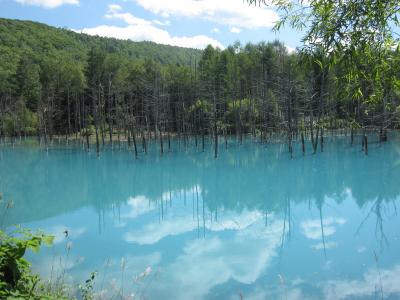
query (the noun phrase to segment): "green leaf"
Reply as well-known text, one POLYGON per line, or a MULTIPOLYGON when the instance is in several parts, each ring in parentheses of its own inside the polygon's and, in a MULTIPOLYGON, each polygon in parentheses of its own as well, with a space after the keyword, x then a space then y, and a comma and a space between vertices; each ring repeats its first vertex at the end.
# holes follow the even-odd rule
POLYGON ((321 68, 322 69, 323 69, 323 65, 321 61, 317 59, 313 61, 321 68))
POLYGON ((43 243, 48 246, 51 246, 53 244, 55 237, 51 235, 44 235, 42 239, 43 243))

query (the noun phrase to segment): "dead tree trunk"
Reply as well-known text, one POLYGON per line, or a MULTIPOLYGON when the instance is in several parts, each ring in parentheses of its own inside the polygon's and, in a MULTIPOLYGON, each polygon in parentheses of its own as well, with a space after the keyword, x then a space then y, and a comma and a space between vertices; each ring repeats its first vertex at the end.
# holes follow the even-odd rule
POLYGON ((217 158, 218 156, 218 138, 217 121, 217 108, 215 94, 214 96, 214 158, 217 158))

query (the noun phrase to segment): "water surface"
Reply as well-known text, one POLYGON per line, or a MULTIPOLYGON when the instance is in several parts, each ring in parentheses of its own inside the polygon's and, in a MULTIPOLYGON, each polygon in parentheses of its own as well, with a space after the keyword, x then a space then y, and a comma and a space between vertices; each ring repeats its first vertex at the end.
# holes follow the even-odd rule
POLYGON ((12 200, 14 204, 2 220, 4 227, 19 224, 32 229, 41 229, 56 236, 55 245, 29 257, 35 270, 53 282, 60 278, 75 285, 87 279, 92 271, 98 271, 95 288, 102 297, 159 299, 400 299, 400 220, 397 212, 400 196, 400 138, 394 134, 387 144, 370 143, 368 157, 361 152, 359 141, 351 148, 348 137, 326 138, 324 152, 311 155, 309 147, 304 158, 296 144, 294 158, 290 159, 286 145, 278 143, 261 144, 249 139, 242 146, 230 139, 227 149, 221 144, 219 158, 214 160, 211 145, 203 152, 192 143, 186 146, 173 140, 171 152, 160 156, 157 145, 153 145, 148 156, 141 153, 136 161, 132 151, 108 147, 102 150, 100 158, 76 145, 55 144, 46 151, 29 141, 0 147, 0 188, 6 201, 12 200))

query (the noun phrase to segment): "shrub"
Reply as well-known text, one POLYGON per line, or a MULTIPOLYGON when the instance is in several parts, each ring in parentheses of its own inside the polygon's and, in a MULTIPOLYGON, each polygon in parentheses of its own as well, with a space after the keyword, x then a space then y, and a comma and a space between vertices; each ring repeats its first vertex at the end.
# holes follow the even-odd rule
POLYGON ((27 249, 37 253, 43 244, 50 246, 52 244, 54 237, 41 232, 33 233, 28 230, 18 228, 10 234, 0 230, 0 298, 15 299, 67 299, 65 295, 59 294, 55 295, 51 292, 47 292, 44 284, 40 279, 38 275, 31 273, 30 264, 24 257, 27 249))

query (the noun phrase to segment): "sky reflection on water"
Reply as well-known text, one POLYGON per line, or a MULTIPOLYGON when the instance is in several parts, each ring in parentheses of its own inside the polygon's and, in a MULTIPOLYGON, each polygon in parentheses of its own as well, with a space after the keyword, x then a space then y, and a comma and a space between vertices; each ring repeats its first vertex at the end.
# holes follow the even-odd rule
POLYGON ((157 152, 157 145, 153 145, 152 153, 135 160, 132 151, 105 149, 99 159, 75 146, 54 146, 47 152, 32 146, 0 147, 0 187, 5 199, 12 199, 16 205, 6 216, 5 225, 18 224, 31 228, 39 228, 55 235, 55 246, 31 257, 34 269, 48 278, 54 277, 66 268, 66 279, 75 284, 86 279, 92 271, 99 271, 96 286, 99 295, 122 293, 148 299, 240 299, 240 294, 245 299, 382 299, 400 299, 400 239, 398 215, 400 162, 399 138, 395 135, 389 143, 382 145, 371 143, 368 157, 362 154, 357 144, 351 148, 346 138, 327 138, 324 153, 302 156, 298 144, 292 161, 284 144, 261 145, 248 141, 242 146, 231 140, 226 150, 221 144, 220 158, 214 159, 210 150, 203 153, 193 147, 185 149, 175 143, 173 151, 161 157, 157 152), (66 244, 72 247, 67 256, 66 244), (68 230, 69 238, 64 237, 64 230, 68 230))

